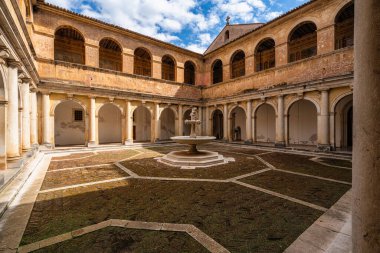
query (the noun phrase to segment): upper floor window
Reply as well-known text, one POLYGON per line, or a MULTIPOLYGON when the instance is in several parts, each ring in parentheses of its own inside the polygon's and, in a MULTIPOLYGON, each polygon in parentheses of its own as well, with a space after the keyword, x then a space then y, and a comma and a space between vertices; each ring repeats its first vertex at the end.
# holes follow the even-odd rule
POLYGON ((137 75, 146 76, 151 77, 152 73, 151 68, 152 70, 152 65, 151 56, 149 52, 146 49, 142 48, 137 48, 134 53, 134 74, 137 75))
POLYGON ((56 60, 74 63, 81 64, 85 64, 85 54, 84 37, 76 30, 72 28, 68 27, 58 29, 55 33, 54 46, 54 59, 56 60))
POLYGON ((175 81, 175 70, 176 68, 174 59, 170 56, 169 55, 165 55, 162 59, 162 79, 171 81, 175 81))
POLYGON ((291 33, 289 37, 289 43, 288 47, 289 57, 289 62, 292 62, 311 57, 317 54, 317 28, 315 24, 311 22, 306 22, 297 26, 291 33))
POLYGON ((245 53, 241 50, 236 51, 231 58, 231 78, 235 78, 240 77, 245 75, 245 53))
POLYGON ((195 83, 195 65, 194 63, 190 61, 186 61, 184 67, 184 81, 187 85, 188 84, 194 85, 195 83))
POLYGON ((275 67, 275 42, 273 39, 269 38, 265 39, 259 43, 256 49, 255 54, 255 62, 256 70, 257 72, 271 68, 275 67))
POLYGON ((354 3, 352 2, 348 4, 338 13, 338 14, 335 19, 335 49, 345 48, 346 47, 353 46, 354 42, 354 3))
POLYGON ((113 70, 118 71, 122 71, 122 49, 120 45, 116 42, 111 39, 102 39, 99 44, 100 48, 99 49, 99 67, 101 68, 113 70))
POLYGON ((223 65, 222 61, 218 59, 217 61, 216 59, 212 65, 212 83, 215 84, 221 82, 223 82, 223 65))

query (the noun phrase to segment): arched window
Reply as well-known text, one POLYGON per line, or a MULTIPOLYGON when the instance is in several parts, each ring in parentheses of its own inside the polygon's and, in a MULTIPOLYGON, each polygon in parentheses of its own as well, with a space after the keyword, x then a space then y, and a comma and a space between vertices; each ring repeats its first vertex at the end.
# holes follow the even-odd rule
POLYGON ((171 81, 175 81, 175 63, 172 57, 167 55, 165 55, 162 59, 162 79, 171 81))
POLYGON ((190 61, 186 61, 184 67, 184 81, 187 85, 188 84, 194 85, 195 83, 195 67, 194 63, 190 61))
POLYGON ((275 41, 272 39, 268 38, 259 43, 256 49, 255 54, 255 60, 256 70, 257 72, 271 68, 275 67, 275 41))
POLYGON ((66 27, 58 29, 55 33, 54 48, 54 58, 55 60, 68 62, 80 64, 85 64, 85 53, 84 38, 79 32, 72 28, 66 27))
POLYGON ((240 51, 235 52, 231 59, 231 77, 232 79, 235 78, 246 75, 245 74, 245 54, 243 51, 239 50, 240 51))
POLYGON ((142 48, 137 48, 134 53, 134 74, 137 75, 146 76, 151 77, 151 72, 152 64, 151 57, 150 53, 146 50, 142 48))
POLYGON ((223 82, 223 66, 222 61, 218 59, 217 61, 216 59, 212 65, 212 83, 214 84, 218 83, 223 82))
POLYGON ((99 67, 101 68, 113 70, 118 71, 122 71, 122 50, 118 43, 110 39, 102 39, 99 44, 100 48, 99 49, 99 67))
POLYGON ((338 14, 335 19, 335 49, 339 49, 351 46, 353 46, 354 42, 354 4, 355 3, 351 2, 342 9, 338 14))
POLYGON ((293 30, 289 37, 289 62, 292 62, 311 57, 317 55, 317 31, 316 33, 317 28, 315 24, 311 22, 307 22, 299 25, 293 30))
POLYGON ((225 38, 225 42, 229 40, 230 36, 230 33, 228 29, 225 33, 225 37, 223 38, 225 38))

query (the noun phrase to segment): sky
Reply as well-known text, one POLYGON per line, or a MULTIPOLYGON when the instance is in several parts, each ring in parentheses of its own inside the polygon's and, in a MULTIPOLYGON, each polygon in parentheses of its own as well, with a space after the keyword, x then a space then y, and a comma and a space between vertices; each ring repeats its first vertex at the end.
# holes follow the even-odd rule
POLYGON ((199 53, 203 53, 226 24, 226 17, 231 16, 230 24, 258 23, 265 23, 294 8, 308 1, 308 0, 205 0, 202 1, 198 0, 44 0, 47 2, 81 14, 101 20, 149 36, 199 53))

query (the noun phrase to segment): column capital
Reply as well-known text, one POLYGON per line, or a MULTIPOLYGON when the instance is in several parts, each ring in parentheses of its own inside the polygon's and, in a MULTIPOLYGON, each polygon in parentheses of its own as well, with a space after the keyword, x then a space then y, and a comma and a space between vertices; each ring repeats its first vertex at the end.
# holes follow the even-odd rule
POLYGON ((25 78, 21 78, 23 84, 24 83, 25 83, 29 85, 31 83, 32 79, 28 77, 23 77, 25 78))
POLYGON ((91 99, 95 99, 98 98, 94 95, 89 95, 88 97, 91 99))
POLYGON ((48 95, 49 96, 51 92, 47 91, 41 91, 39 92, 43 95, 48 95))
POLYGON ((321 93, 323 92, 327 92, 331 89, 329 88, 321 88, 319 89, 318 89, 321 93))
POLYGON ((10 53, 8 49, 6 48, 1 48, 0 51, 0 64, 6 64, 7 61, 5 60, 9 59, 10 55, 10 53))
POLYGON ((21 66, 21 62, 14 60, 8 60, 7 62, 8 66, 12 68, 16 68, 20 70, 21 70, 22 64, 21 66))

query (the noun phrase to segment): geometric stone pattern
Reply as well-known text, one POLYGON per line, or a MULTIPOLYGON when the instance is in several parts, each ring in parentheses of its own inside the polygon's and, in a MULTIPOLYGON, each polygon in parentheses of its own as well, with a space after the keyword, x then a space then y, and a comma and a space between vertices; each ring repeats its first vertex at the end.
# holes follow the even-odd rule
POLYGON ((220 253, 230 252, 210 237, 200 230, 193 225, 189 224, 158 223, 156 222, 147 222, 126 220, 114 219, 110 219, 93 225, 88 226, 66 233, 26 245, 19 247, 18 252, 22 253, 26 253, 30 252, 49 246, 81 236, 85 234, 89 233, 108 227, 121 227, 131 229, 151 230, 160 231, 166 231, 185 232, 192 237, 207 249, 211 252, 220 253))

